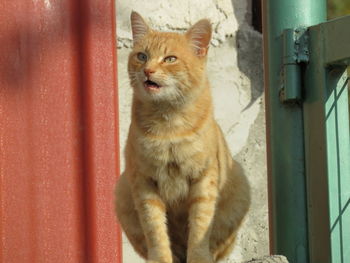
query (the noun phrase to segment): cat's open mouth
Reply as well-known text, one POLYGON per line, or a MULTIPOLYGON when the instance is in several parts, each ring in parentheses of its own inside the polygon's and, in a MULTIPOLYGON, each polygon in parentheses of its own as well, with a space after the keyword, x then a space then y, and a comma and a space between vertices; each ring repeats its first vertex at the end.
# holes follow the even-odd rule
POLYGON ((145 88, 153 91, 154 90, 158 90, 162 87, 159 84, 153 81, 149 80, 145 81, 144 84, 145 88))

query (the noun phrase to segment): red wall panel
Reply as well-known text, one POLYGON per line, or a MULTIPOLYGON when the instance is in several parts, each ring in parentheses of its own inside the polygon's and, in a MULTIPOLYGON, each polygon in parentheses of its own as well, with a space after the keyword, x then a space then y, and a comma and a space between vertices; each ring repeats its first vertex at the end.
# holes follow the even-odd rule
POLYGON ((118 118, 117 111, 114 0, 1 0, 0 5, 0 222, 0 262, 13 263, 33 262, 38 263, 65 262, 121 262, 120 235, 114 214, 113 201, 113 189, 119 169, 118 142, 118 118))

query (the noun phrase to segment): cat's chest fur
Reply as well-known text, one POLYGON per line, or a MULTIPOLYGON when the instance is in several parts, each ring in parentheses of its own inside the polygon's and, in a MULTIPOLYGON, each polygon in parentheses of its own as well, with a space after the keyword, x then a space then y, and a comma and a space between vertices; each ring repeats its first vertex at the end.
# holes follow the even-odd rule
POLYGON ((204 147, 204 145, 200 137, 196 134, 192 134, 185 136, 180 136, 172 138, 155 138, 143 136, 139 137, 138 142, 139 152, 142 156, 143 161, 142 165, 147 175, 155 181, 160 195, 166 202, 171 203, 186 199, 188 195, 191 181, 199 176, 205 166, 205 162, 202 155, 204 147))

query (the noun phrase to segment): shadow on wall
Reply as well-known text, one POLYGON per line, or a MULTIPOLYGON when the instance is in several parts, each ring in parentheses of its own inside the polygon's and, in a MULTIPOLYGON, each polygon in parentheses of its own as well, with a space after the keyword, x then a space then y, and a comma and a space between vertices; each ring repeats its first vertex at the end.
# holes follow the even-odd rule
POLYGON ((248 12, 241 12, 242 0, 232 0, 233 10, 238 23, 238 29, 236 35, 237 61, 240 71, 244 73, 251 81, 251 97, 250 101, 243 111, 249 108, 263 93, 264 88, 263 83, 263 73, 261 63, 259 62, 263 61, 262 56, 262 36, 259 32, 254 30, 252 26, 250 26, 252 18, 251 19, 252 1, 255 0, 248 1, 246 5, 248 9, 248 12), (245 16, 241 14, 246 14, 245 16))

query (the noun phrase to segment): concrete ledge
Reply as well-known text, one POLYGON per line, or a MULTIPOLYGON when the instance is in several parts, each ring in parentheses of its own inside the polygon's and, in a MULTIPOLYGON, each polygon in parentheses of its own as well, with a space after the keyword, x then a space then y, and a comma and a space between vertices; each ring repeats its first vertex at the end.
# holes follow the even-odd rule
POLYGON ((274 255, 272 256, 266 256, 261 258, 249 260, 250 261, 242 262, 245 263, 288 263, 287 257, 278 255, 274 255))

